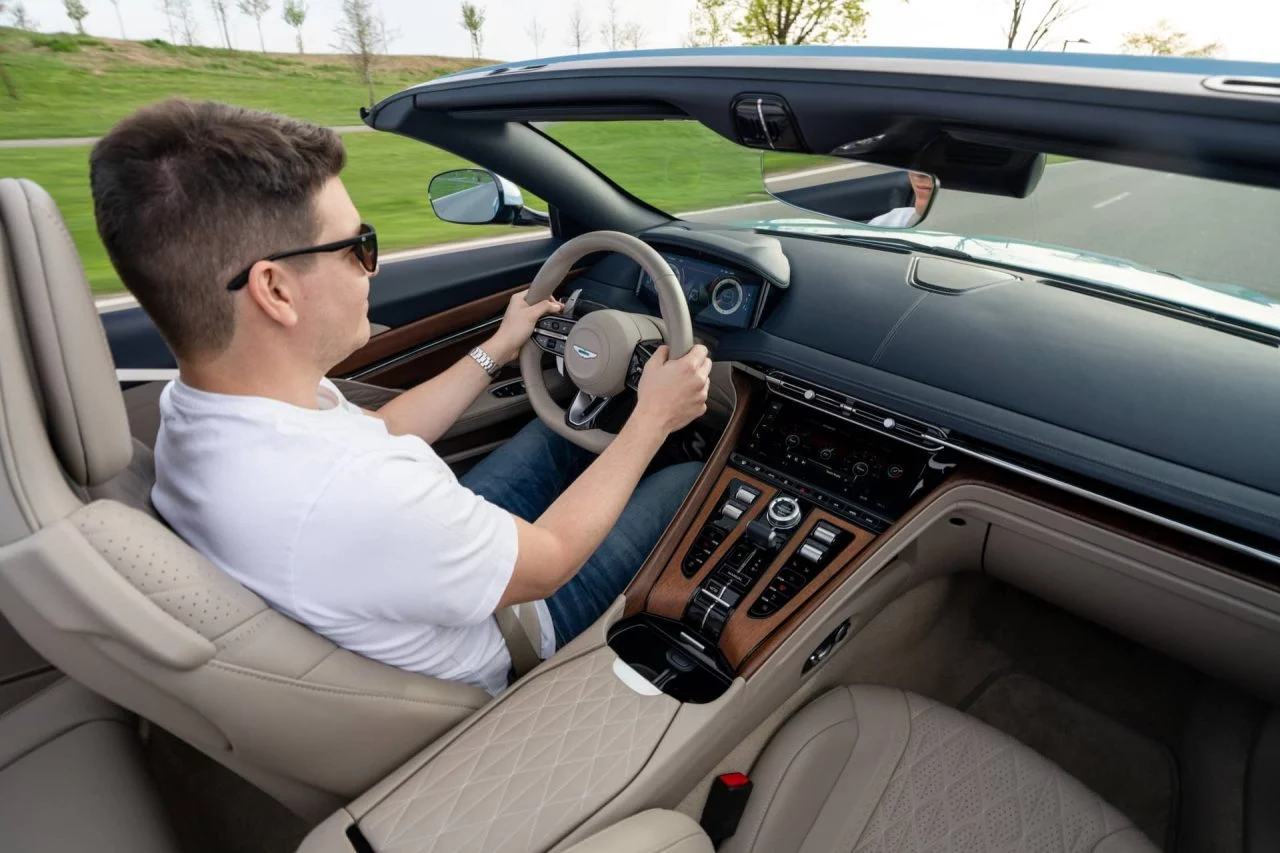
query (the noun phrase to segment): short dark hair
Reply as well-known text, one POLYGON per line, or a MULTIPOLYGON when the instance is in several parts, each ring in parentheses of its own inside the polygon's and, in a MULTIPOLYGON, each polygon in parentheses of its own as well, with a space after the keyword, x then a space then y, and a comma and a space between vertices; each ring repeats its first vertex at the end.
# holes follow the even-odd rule
POLYGON ((315 194, 344 167, 345 153, 341 140, 332 130, 282 116, 218 103, 172 99, 144 108, 125 118, 94 146, 90 159, 90 178, 98 232, 120 277, 179 357, 218 354, 230 343, 234 330, 234 296, 225 284, 241 270, 266 255, 308 244, 316 238, 319 228, 313 205, 315 194))

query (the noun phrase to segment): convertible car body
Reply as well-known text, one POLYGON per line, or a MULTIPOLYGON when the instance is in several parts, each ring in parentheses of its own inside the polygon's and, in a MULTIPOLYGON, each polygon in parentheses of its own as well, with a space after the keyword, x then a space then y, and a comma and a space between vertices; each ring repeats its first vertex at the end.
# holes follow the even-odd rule
POLYGON ((353 399, 372 408, 452 363, 492 329, 511 293, 529 286, 570 300, 436 448, 461 470, 537 416, 577 442, 599 448, 629 413, 635 371, 659 341, 707 343, 717 364, 708 415, 676 441, 705 471, 626 593, 595 626, 496 698, 382 667, 330 646, 220 575, 147 513, 147 462, 156 427, 155 398, 175 362, 137 307, 101 312, 114 378, 74 261, 60 255, 48 201, 29 183, 0 186, 4 263, 0 365, 0 609, 3 613, 0 738, 0 828, 30 849, 172 849, 351 851, 657 851, 1069 850, 1280 850, 1280 458, 1273 439, 1280 412, 1280 67, 1205 60, 946 51, 725 49, 604 55, 511 64, 460 73, 397 93, 362 115, 372 128, 422 141, 476 164, 431 186, 438 216, 514 226, 512 234, 391 258, 369 296, 376 335, 332 373, 353 399), (875 226, 873 195, 903 215, 875 226))

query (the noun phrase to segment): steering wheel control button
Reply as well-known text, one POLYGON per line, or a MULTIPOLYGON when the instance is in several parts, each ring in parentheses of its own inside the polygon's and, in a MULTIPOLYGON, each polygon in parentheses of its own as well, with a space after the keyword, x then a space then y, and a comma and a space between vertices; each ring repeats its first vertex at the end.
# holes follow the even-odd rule
POLYGON ((770 502, 766 514, 767 521, 775 528, 782 530, 787 530, 796 526, 800 522, 801 514, 799 502, 793 497, 784 495, 776 497, 770 502))

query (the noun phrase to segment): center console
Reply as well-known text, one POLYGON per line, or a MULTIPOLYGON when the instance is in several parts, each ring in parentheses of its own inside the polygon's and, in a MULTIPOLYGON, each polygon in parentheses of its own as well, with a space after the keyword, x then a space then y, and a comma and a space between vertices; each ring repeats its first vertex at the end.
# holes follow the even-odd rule
POLYGON ((704 702, 716 699, 773 635, 939 481, 948 467, 938 456, 943 450, 937 429, 782 373, 769 374, 763 392, 747 405, 746 418, 696 516, 646 594, 643 610, 614 626, 609 642, 620 657, 656 686, 680 701, 704 702))

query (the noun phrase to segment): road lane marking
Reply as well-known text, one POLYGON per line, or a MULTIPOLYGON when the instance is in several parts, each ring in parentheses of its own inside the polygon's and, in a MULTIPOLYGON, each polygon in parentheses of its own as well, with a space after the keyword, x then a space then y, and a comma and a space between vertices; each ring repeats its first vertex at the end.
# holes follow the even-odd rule
POLYGON ((1111 198, 1098 203, 1092 206, 1095 209, 1099 209, 1121 200, 1132 194, 1129 192, 1125 192, 1111 198))

